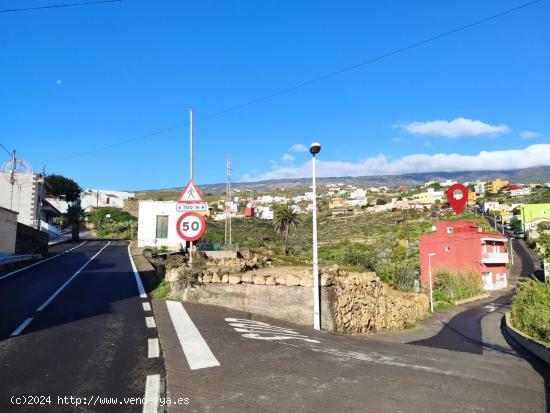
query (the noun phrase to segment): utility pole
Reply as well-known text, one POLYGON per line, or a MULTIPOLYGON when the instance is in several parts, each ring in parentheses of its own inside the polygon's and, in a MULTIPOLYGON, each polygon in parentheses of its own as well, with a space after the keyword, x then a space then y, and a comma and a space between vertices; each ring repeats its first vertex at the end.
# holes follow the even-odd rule
POLYGON ((12 155, 12 161, 10 177, 11 190, 10 197, 10 210, 13 210, 13 190, 15 182, 16 159, 16 152, 14 148, 12 155))
MULTIPOLYGON (((189 116, 190 116, 189 120, 190 128, 189 132, 190 136, 190 180, 193 180, 193 112, 191 107, 189 110, 189 116)), ((193 262, 193 243, 194 242, 190 241, 189 254, 189 263, 192 264, 193 262)))
POLYGON ((229 205, 231 201, 231 156, 230 153, 227 157, 226 166, 226 188, 225 213, 225 245, 228 246, 232 244, 232 228, 231 213, 229 205))

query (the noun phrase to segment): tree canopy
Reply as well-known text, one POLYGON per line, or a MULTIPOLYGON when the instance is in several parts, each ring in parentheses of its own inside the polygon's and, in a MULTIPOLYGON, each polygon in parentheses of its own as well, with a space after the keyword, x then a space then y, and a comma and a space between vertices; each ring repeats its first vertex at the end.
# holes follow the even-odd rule
POLYGON ((75 181, 69 178, 65 177, 61 175, 52 175, 54 174, 46 176, 45 180, 49 188, 48 192, 53 195, 60 197, 64 197, 66 201, 71 202, 77 200, 80 196, 82 189, 75 181))

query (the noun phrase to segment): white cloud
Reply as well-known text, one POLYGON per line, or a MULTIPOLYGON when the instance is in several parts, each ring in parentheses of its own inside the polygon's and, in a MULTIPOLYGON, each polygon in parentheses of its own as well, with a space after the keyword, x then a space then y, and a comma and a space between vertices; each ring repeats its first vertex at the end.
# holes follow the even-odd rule
POLYGON ((401 129, 413 135, 429 136, 454 138, 480 136, 494 136, 510 132, 510 128, 506 124, 492 125, 476 120, 468 119, 460 117, 451 121, 443 120, 438 120, 422 122, 414 122, 406 124, 401 124, 393 125, 393 127, 401 129))
POLYGON ((57 86, 58 85, 62 84, 62 80, 60 79, 56 81, 57 86))
POLYGON ((282 156, 281 160, 284 162, 291 162, 295 160, 294 156, 291 155, 287 153, 286 153, 282 156))
MULTIPOLYGON (((515 169, 543 165, 550 165, 550 144, 537 144, 521 149, 516 149, 496 151, 482 151, 475 155, 462 155, 457 153, 428 155, 424 154, 415 154, 393 159, 381 154, 357 162, 331 161, 318 161, 318 175, 322 177, 357 176, 395 174, 422 172, 445 172, 475 170, 498 170, 515 169)), ((261 180, 311 177, 311 160, 295 167, 281 167, 265 173, 254 175, 245 175, 248 180, 261 180)))
POLYGON ((293 144, 289 149, 289 151, 294 152, 308 152, 308 148, 305 145, 301 144, 293 144))
POLYGON ((520 137, 523 139, 531 139, 539 137, 542 135, 541 133, 533 131, 526 130, 520 132, 520 137))

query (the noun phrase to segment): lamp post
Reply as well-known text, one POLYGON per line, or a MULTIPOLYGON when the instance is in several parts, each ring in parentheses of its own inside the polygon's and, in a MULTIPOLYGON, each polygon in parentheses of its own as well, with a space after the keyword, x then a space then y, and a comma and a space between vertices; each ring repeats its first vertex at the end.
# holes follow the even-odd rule
POLYGON ((514 263, 513 250, 513 246, 512 244, 513 238, 511 238, 509 239, 510 245, 510 253, 511 265, 515 264, 514 263))
POLYGON ((434 309, 433 306, 433 295, 432 276, 431 261, 431 257, 437 255, 434 253, 428 253, 428 263, 429 283, 429 290, 430 306, 430 310, 433 314, 434 309))
POLYGON ((318 262, 317 239, 317 219, 316 186, 316 155, 321 151, 321 144, 317 143, 312 143, 309 150, 312 155, 312 180, 313 202, 313 220, 312 224, 313 230, 313 278, 314 300, 314 329, 320 330, 321 326, 320 317, 320 307, 318 262))

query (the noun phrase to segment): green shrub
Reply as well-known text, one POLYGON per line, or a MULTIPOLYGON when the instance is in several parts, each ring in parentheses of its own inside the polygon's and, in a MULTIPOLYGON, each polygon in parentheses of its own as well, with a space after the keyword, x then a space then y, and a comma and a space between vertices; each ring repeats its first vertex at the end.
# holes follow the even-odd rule
POLYGON ((514 327, 534 338, 550 344, 550 284, 543 283, 534 278, 532 278, 519 284, 516 297, 511 309, 512 323, 514 327))
POLYGON ((480 275, 472 271, 455 271, 440 269, 434 271, 434 291, 440 291, 448 296, 453 301, 472 297, 483 293, 482 279, 480 275))
POLYGON ((387 283, 399 290, 406 291, 414 291, 419 283, 420 273, 418 263, 416 259, 404 259, 402 260, 392 260, 376 268, 376 273, 382 281, 387 283))

